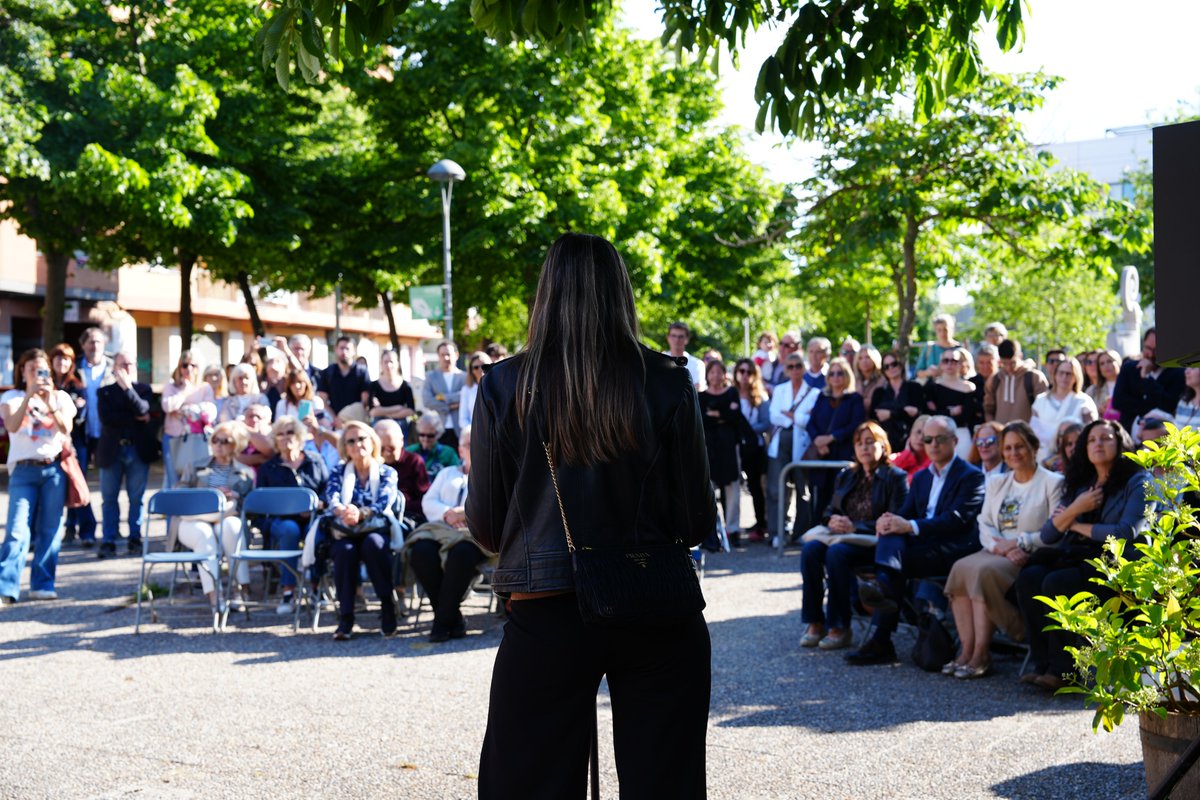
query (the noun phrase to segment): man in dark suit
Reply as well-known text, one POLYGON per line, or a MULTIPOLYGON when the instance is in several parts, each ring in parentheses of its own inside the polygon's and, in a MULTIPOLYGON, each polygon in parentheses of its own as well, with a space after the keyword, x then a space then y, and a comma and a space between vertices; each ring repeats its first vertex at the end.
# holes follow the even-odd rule
POLYGON ((1112 395, 1112 405, 1120 414, 1120 422, 1127 432, 1132 433, 1135 420, 1153 410, 1160 409, 1173 414, 1184 388, 1184 370, 1180 368, 1163 368, 1156 363, 1156 333, 1153 327, 1145 332, 1142 348, 1142 357, 1139 361, 1129 360, 1121 366, 1112 395))
POLYGON ((857 650, 847 655, 849 664, 864 665, 891 663, 897 659, 891 637, 899 621, 898 604, 905 597, 906 579, 947 574, 955 561, 979 549, 975 523, 984 499, 984 476, 981 471, 955 455, 956 425, 949 417, 933 416, 926 422, 923 442, 932 464, 915 475, 906 500, 896 514, 886 513, 875 523, 878 540, 875 553, 878 588, 863 586, 859 593, 864 602, 876 608, 873 620, 874 635, 857 650))
POLYGON ((112 382, 100 388, 97 394, 101 429, 96 455, 100 473, 103 539, 97 554, 100 559, 116 555, 120 515, 119 492, 124 482, 128 501, 128 550, 131 554, 140 551, 143 519, 142 502, 148 479, 149 465, 157 456, 157 442, 150 424, 149 410, 152 399, 152 390, 147 384, 136 381, 136 365, 128 353, 121 352, 114 357, 112 382))

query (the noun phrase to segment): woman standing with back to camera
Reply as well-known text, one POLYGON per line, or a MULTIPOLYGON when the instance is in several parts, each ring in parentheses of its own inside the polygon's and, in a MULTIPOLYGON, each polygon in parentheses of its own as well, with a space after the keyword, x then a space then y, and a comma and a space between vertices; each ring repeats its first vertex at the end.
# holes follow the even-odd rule
POLYGON ((510 616, 494 667, 488 723, 481 756, 478 793, 481 798, 583 798, 598 684, 607 674, 612 706, 616 765, 622 798, 701 798, 705 796, 705 743, 711 679, 711 651, 707 626, 699 610, 666 625, 604 626, 583 621, 567 534, 578 547, 696 545, 714 529, 715 513, 696 392, 688 370, 639 344, 639 329, 628 272, 613 245, 595 235, 565 234, 550 247, 539 282, 525 352, 494 366, 481 383, 474 419, 472 488, 465 507, 470 528, 480 545, 500 554, 492 582, 498 594, 509 597, 510 616))

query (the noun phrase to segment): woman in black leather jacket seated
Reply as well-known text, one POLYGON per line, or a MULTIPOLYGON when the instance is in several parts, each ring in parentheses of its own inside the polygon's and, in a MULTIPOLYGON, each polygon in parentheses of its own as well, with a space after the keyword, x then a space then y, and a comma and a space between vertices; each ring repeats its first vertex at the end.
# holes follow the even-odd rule
POLYGON ((822 517, 822 524, 811 529, 802 538, 801 570, 803 578, 802 621, 808 625, 800 646, 839 649, 851 646, 851 594, 855 567, 871 563, 874 555, 875 521, 886 512, 897 512, 908 493, 907 473, 889 463, 891 453, 888 435, 877 422, 868 421, 859 425, 852 436, 856 465, 843 470, 836 476, 831 500, 822 517), (828 606, 822 608, 828 576, 828 606))

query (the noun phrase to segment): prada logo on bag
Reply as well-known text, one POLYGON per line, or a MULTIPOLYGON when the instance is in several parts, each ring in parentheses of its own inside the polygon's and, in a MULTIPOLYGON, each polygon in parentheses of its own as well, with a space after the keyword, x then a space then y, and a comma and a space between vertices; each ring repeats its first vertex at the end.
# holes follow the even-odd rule
POLYGON ((650 560, 649 554, 644 552, 628 552, 624 554, 626 558, 632 560, 635 565, 642 568, 646 568, 650 560))

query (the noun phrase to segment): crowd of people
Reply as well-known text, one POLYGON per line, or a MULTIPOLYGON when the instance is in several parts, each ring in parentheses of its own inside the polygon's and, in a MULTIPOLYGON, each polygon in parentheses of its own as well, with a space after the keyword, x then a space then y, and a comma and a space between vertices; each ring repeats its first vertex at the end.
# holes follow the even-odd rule
MULTIPOLYGON (((256 522, 266 546, 306 554, 284 562, 277 575, 278 614, 293 614, 305 579, 316 592, 327 568, 337 598, 337 640, 351 638, 363 569, 380 601, 380 627, 385 636, 397 630, 396 590, 413 583, 422 586, 434 608, 433 642, 465 634, 458 604, 488 554, 476 546, 468 553, 465 517, 471 404, 485 365, 508 354, 499 346, 469 355, 461 371, 453 342, 438 343, 436 368, 425 379, 420 407, 394 350, 382 352, 374 381, 349 336, 335 342, 335 362, 320 370, 311 363, 309 336, 276 337, 233 365, 203 365, 192 350, 183 351, 159 397, 138 377, 136 361, 123 351, 107 355, 104 331, 89 327, 80 338, 78 351, 69 343, 23 353, 16 365, 17 386, 0 398, 0 413, 9 435, 9 501, 6 534, 0 549, 0 604, 13 605, 20 597, 20 579, 32 545, 29 600, 56 600, 55 572, 62 545, 93 549, 101 560, 119 555, 122 489, 127 502, 125 552, 141 556, 150 465, 162 458, 164 488, 206 488, 220 491, 226 502, 220 518, 183 518, 172 531, 179 545, 210 557, 198 580, 212 603, 220 603, 218 558, 250 544, 239 513, 242 500, 258 487, 303 487, 318 497, 318 526, 308 514, 268 516, 256 522), (100 522, 88 501, 67 506, 70 457, 85 476, 92 467, 99 472, 100 522)), ((237 612, 246 607, 250 580, 247 564, 239 561, 226 603, 237 612)))
MULTIPOLYGON (((957 340, 952 316, 933 319, 934 339, 915 349, 912 366, 900 354, 848 339, 835 352, 828 338, 764 332, 753 355, 727 365, 716 349, 693 357, 686 323, 669 326, 666 352, 687 369, 698 392, 710 476, 733 548, 764 542, 801 546, 803 647, 850 650, 850 664, 884 663, 896 657, 891 639, 914 579, 941 577, 962 647, 944 671, 961 679, 987 675, 994 630, 1030 644, 1035 668, 1027 679, 1055 689, 1066 669, 1063 636, 1045 632, 1045 607, 1032 598, 1090 588, 1088 564, 1108 535, 1131 539, 1143 525, 1146 479, 1122 454, 1162 433, 1165 422, 1194 426, 1200 413, 1200 369, 1164 369, 1155 362, 1155 332, 1147 331, 1140 360, 1102 349, 1072 355, 1052 348, 1038 366, 997 322, 974 348, 957 340), (855 609, 872 615, 871 637, 854 648, 850 622, 855 609), (742 491, 750 497, 754 523, 742 531, 742 491), (784 517, 795 493, 795 517, 784 517)), ((0 412, 10 436, 8 526, 0 554, 0 603, 13 604, 32 543, 29 599, 54 599, 58 547, 74 543, 107 559, 118 552, 121 490, 128 500, 126 550, 140 554, 149 464, 162 457, 165 486, 215 488, 228 499, 224 518, 183 520, 176 533, 182 546, 211 555, 214 563, 199 575, 203 590, 218 603, 216 554, 235 552, 242 536, 238 503, 255 487, 306 487, 320 498, 324 549, 338 603, 337 639, 350 638, 363 570, 382 602, 382 632, 396 630, 395 588, 420 584, 434 607, 433 642, 466 635, 459 601, 489 554, 470 537, 464 511, 470 475, 469 443, 474 403, 486 367, 508 355, 501 347, 460 358, 453 342, 440 342, 418 399, 393 350, 383 351, 374 381, 349 336, 336 341, 334 363, 320 370, 311 363, 309 337, 276 338, 234 365, 202 365, 192 351, 183 352, 158 400, 138 377, 135 361, 122 351, 106 357, 104 332, 91 327, 78 344, 24 352, 17 365, 18 387, 0 399, 0 412), (100 520, 86 503, 63 513, 68 483, 59 462, 71 450, 84 470, 99 469, 100 520), (390 520, 407 530, 403 543, 391 537, 390 520)), ((293 551, 304 545, 311 520, 302 515, 269 517, 257 522, 267 546, 293 551)), ((305 575, 315 581, 322 569, 297 560, 279 571, 277 611, 292 613, 305 575)), ((235 610, 244 607, 250 577, 241 563, 227 600, 235 610)))

